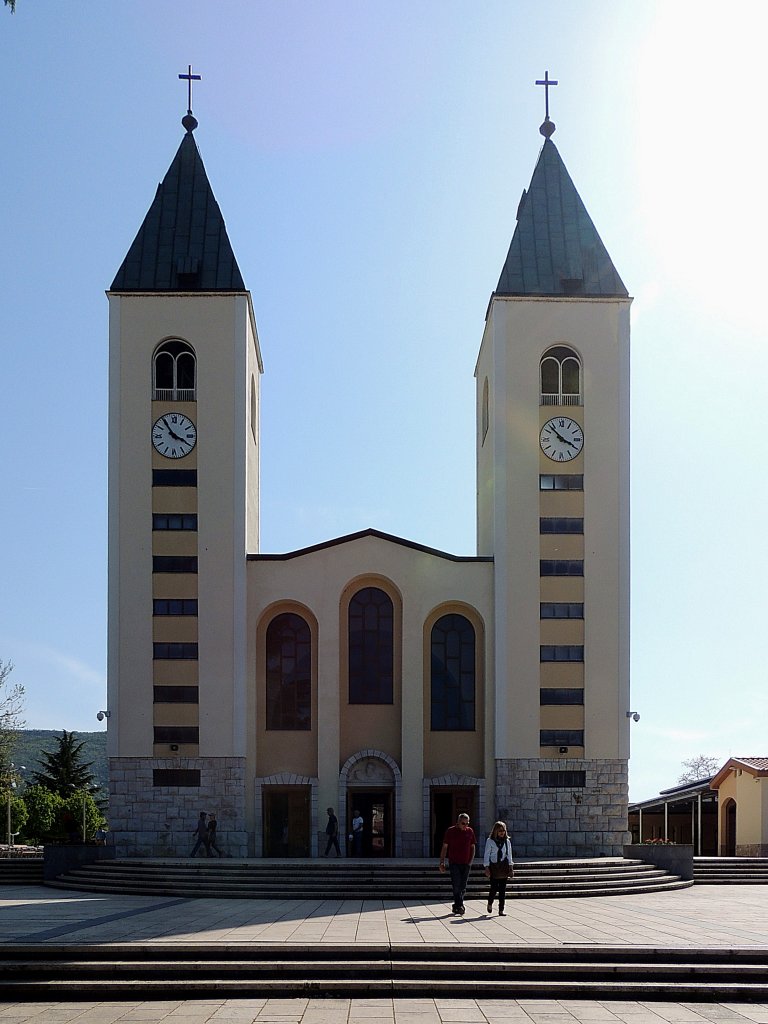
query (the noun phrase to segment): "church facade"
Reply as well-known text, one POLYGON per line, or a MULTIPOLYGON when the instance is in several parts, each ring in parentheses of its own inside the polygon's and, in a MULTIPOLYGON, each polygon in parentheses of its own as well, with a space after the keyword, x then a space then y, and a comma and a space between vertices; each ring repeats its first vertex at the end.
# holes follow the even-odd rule
POLYGON ((512 244, 490 300, 476 367, 477 553, 462 557, 369 529, 291 552, 262 553, 259 538, 259 399, 263 366, 254 310, 194 140, 195 119, 187 115, 182 143, 109 290, 110 381, 109 552, 108 738, 111 828, 119 855, 184 856, 200 810, 216 812, 226 852, 239 857, 303 857, 323 854, 328 807, 339 817, 343 854, 355 811, 364 819, 362 856, 435 856, 445 828, 464 810, 480 834, 503 817, 518 857, 619 855, 627 838, 629 666, 629 309, 631 301, 551 139, 552 122, 518 211, 512 244))

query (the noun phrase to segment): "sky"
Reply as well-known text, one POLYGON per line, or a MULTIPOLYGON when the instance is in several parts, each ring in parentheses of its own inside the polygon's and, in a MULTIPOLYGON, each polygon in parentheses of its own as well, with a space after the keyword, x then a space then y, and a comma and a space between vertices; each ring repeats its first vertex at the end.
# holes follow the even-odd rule
POLYGON ((261 550, 283 552, 370 527, 457 554, 475 554, 474 369, 486 312, 541 145, 544 71, 560 83, 549 95, 557 147, 634 302, 632 312, 632 708, 642 716, 632 727, 630 799, 644 799, 676 783, 684 758, 768 755, 765 510, 768 358, 764 306, 768 219, 760 119, 766 104, 763 43, 768 20, 765 4, 638 0, 538 0, 249 1, 151 0, 17 0, 16 14, 0 6, 0 486, 0 659, 14 662, 13 680, 25 685, 27 727, 94 731, 106 694, 107 451, 113 431, 107 411, 107 290, 179 145, 188 94, 178 75, 193 65, 197 141, 255 308, 265 368, 262 384, 261 550))

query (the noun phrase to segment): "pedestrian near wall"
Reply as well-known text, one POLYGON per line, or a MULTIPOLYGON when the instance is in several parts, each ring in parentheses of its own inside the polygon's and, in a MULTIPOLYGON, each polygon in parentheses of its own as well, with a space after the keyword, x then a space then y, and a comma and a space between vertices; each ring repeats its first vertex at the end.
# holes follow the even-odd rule
POLYGON ((440 855, 439 871, 446 872, 446 858, 449 866, 453 895, 452 912, 460 916, 465 913, 464 899, 470 870, 476 849, 476 837, 469 825, 469 814, 462 813, 458 815, 457 823, 446 830, 440 855))
POLYGON ((498 893, 498 916, 506 916, 505 911, 506 885, 513 871, 512 849, 505 822, 496 821, 486 841, 483 860, 486 876, 490 881, 490 886, 487 905, 488 914, 492 913, 494 898, 498 893))
POLYGON ((332 846, 334 846, 336 851, 336 856, 340 857, 341 853, 338 836, 338 820, 332 807, 327 808, 328 822, 326 827, 327 843, 324 855, 323 856, 327 857, 332 846))
POLYGON ((189 856, 194 858, 202 845, 205 848, 206 856, 211 856, 209 845, 209 837, 206 820, 207 816, 206 812, 200 811, 199 818, 196 827, 191 833, 197 837, 192 850, 189 856))

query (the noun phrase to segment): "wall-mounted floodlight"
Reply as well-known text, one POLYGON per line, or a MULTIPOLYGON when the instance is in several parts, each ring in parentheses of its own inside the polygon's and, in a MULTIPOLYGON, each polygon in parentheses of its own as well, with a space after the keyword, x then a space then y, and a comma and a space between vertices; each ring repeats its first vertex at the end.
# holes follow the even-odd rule
POLYGON ((640 714, 635 711, 626 711, 626 718, 631 718, 634 722, 638 722, 640 719, 640 714))
POLYGON ((111 717, 111 712, 108 710, 99 710, 96 716, 98 721, 102 721, 106 718, 111 717))

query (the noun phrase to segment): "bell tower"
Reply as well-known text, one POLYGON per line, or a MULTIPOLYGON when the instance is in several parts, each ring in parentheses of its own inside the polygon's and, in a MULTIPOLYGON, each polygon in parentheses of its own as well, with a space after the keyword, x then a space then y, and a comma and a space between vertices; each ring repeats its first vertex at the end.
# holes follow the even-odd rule
POLYGON ((234 855, 245 855, 246 553, 259 550, 259 379, 262 367, 254 312, 194 138, 197 122, 189 109, 182 122, 186 133, 109 291, 110 364, 108 749, 110 760, 110 812, 116 847, 121 855, 160 855, 177 850, 175 832, 196 820, 201 808, 216 810, 234 855))
POLYGON ((530 184, 520 200, 513 239, 489 306, 477 367, 477 462, 478 554, 494 557, 495 641, 495 751, 497 815, 508 820, 518 856, 592 856, 621 854, 626 837, 629 675, 629 297, 551 138, 555 128, 546 108, 543 145, 530 184))

